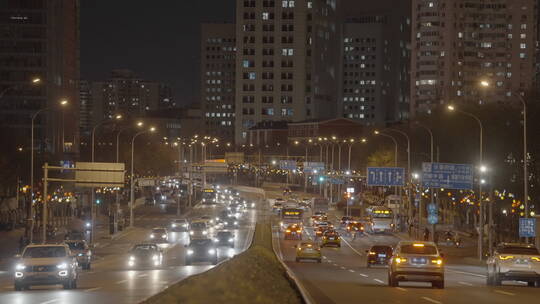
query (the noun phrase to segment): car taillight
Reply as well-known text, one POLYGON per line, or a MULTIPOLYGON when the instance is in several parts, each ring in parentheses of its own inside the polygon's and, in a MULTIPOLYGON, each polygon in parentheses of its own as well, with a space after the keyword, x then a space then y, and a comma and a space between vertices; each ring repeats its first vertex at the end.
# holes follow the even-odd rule
POLYGON ((369 254, 370 255, 374 255, 377 253, 375 252, 370 251, 369 254))
POLYGON ((288 229, 287 228, 286 232, 289 233, 292 231, 288 229))
POLYGON ((396 257, 395 261, 396 261, 397 264, 404 263, 408 260, 405 258, 400 257, 396 257))
POLYGON ((531 260, 538 262, 540 262, 540 257, 531 257, 531 260))
POLYGON ((301 230, 297 230, 297 233, 301 233, 303 231, 301 230))

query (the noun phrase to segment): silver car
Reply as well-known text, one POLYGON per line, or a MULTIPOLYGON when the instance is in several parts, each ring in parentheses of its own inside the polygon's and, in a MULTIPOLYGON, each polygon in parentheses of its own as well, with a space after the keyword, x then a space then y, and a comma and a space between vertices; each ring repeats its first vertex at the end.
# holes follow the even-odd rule
POLYGON ((494 285, 498 286, 502 284, 502 281, 524 281, 528 283, 528 286, 535 286, 540 287, 540 254, 537 248, 530 244, 508 243, 503 243, 497 246, 492 256, 487 259, 487 270, 488 274, 487 281, 487 285, 494 285))
POLYGON ((63 285, 64 289, 75 289, 77 285, 78 274, 77 261, 66 244, 45 244, 41 245, 28 245, 20 256, 16 256, 18 259, 15 266, 14 279, 14 288, 18 291, 26 289, 33 285, 63 285))
POLYGON ((400 281, 431 282, 433 287, 444 289, 444 266, 442 256, 435 243, 431 242, 402 241, 397 244, 389 264, 388 281, 390 286, 397 287, 400 281))

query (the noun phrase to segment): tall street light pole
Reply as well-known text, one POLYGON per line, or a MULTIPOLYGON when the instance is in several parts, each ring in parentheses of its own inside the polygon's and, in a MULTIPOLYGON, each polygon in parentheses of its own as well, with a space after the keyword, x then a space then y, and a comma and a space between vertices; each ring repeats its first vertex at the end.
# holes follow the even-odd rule
MULTIPOLYGON (((479 200, 479 224, 478 247, 478 256, 479 260, 483 260, 483 227, 484 215, 482 195, 482 184, 480 181, 481 178, 479 178, 478 189, 479 187, 479 192, 478 196, 479 200)), ((455 111, 470 117, 474 119, 478 123, 480 132, 479 134, 480 138, 479 143, 479 163, 480 173, 482 173, 483 164, 483 125, 481 121, 478 117, 471 113, 460 110, 450 104, 447 108, 450 111, 455 111)))
MULTIPOLYGON (((391 128, 389 128, 386 130, 393 131, 402 135, 406 138, 407 142, 407 181, 409 184, 412 182, 411 163, 411 143, 409 135, 405 132, 397 129, 391 128)), ((409 222, 412 218, 412 191, 409 191, 409 201, 408 216, 409 222)), ((433 234, 435 231, 435 226, 433 226, 433 234)), ((400 199, 401 201, 401 196, 400 199)))
MULTIPOLYGON (((430 137, 430 160, 432 164, 434 161, 434 138, 432 130, 428 127, 424 125, 417 122, 416 125, 421 128, 428 132, 428 133, 430 137)), ((419 225, 422 219, 423 214, 423 211, 422 200, 420 198, 419 209, 419 213, 418 211, 419 217, 419 225)), ((435 204, 434 196, 434 192, 432 187, 430 187, 430 194, 431 204, 435 204)), ((433 233, 435 232, 434 230, 433 233)))
MULTIPOLYGON (((27 235, 30 242, 32 242, 33 238, 33 220, 34 216, 33 211, 34 189, 34 149, 35 143, 34 145, 35 129, 35 121, 39 114, 52 109, 48 107, 39 110, 32 115, 31 122, 31 140, 30 144, 31 148, 30 167, 30 198, 29 209, 27 212, 28 219, 27 217, 28 224, 27 229, 27 235)), ((64 107, 68 105, 68 100, 62 100, 59 102, 60 106, 64 107)), ((45 212, 45 210, 42 211, 45 212)))
POLYGON ((156 129, 152 126, 149 130, 145 131, 141 131, 137 133, 132 137, 131 146, 131 165, 130 186, 130 227, 133 227, 134 223, 134 209, 135 197, 134 176, 134 157, 135 143, 135 139, 139 136, 143 134, 151 132, 155 132, 156 129))
POLYGON ((376 135, 380 135, 389 138, 393 141, 395 147, 394 152, 394 166, 397 167, 398 163, 398 145, 397 140, 393 136, 386 134, 376 130, 374 133, 376 135))

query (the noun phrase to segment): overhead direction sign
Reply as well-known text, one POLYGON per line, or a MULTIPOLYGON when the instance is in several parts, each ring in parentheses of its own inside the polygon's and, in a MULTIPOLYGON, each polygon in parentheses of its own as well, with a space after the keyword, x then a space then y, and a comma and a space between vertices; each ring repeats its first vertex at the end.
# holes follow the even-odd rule
POLYGON ((519 221, 519 237, 536 237, 536 218, 520 218, 519 221))
POLYGON ((285 170, 295 170, 297 167, 296 161, 286 160, 281 160, 279 163, 279 165, 280 169, 285 170))
POLYGON ((405 169, 396 167, 367 167, 367 186, 404 186, 405 180, 405 169))
POLYGON ((439 188, 463 190, 468 190, 473 188, 473 166, 469 164, 434 163, 423 163, 422 170, 422 186, 428 188, 439 188))
POLYGON ((76 162, 75 167, 75 181, 77 187, 90 187, 94 188, 105 187, 124 187, 124 181, 125 167, 124 163, 109 163, 87 162, 76 162))
POLYGON ((316 171, 320 172, 324 171, 325 167, 324 163, 322 162, 305 162, 303 163, 304 171, 307 172, 312 172, 316 171))

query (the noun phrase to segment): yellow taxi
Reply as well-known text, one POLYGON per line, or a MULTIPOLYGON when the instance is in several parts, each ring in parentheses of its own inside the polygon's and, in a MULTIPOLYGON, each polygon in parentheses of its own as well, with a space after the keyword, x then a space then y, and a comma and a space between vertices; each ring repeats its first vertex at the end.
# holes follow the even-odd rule
POLYGON ((284 234, 284 238, 285 240, 296 239, 301 240, 302 238, 302 228, 300 225, 296 224, 290 224, 292 225, 288 225, 286 229, 284 234))
POLYGON ((341 238, 338 232, 334 230, 328 230, 323 234, 321 247, 332 246, 341 247, 341 238))
POLYGON ((320 246, 316 243, 312 241, 304 241, 306 242, 302 242, 297 245, 295 245, 296 251, 296 262, 300 262, 302 260, 314 260, 318 262, 319 263, 321 263, 321 251, 320 246))

